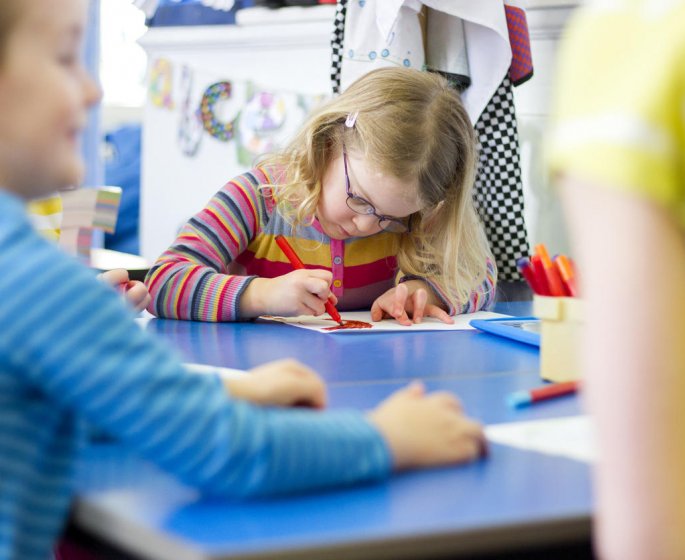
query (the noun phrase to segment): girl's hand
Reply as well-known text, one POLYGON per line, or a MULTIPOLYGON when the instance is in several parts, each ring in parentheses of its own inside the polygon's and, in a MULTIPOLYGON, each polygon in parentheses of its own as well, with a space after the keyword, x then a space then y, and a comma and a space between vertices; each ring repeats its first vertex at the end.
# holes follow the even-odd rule
POLYGON ((321 378, 312 370, 293 359, 287 359, 268 363, 250 370, 250 374, 237 378, 225 379, 224 383, 232 397, 239 399, 246 400, 259 405, 284 406, 306 406, 319 409, 325 408, 327 398, 325 386, 321 378))
POLYGON ((374 301, 371 308, 371 321, 379 321, 385 318, 395 318, 401 325, 410 326, 414 323, 420 323, 424 316, 436 318, 447 324, 451 324, 455 321, 438 304, 438 299, 431 290, 426 290, 425 283, 419 280, 411 280, 400 284, 389 290, 374 301))
POLYGON ((130 281, 128 273, 125 269, 114 269, 102 273, 97 277, 101 280, 109 284, 116 290, 124 294, 125 300, 138 312, 143 311, 151 301, 151 297, 145 285, 139 281, 130 281))
POLYGON ((463 413, 458 398, 447 392, 438 392, 426 395, 424 386, 420 383, 416 382, 394 393, 369 414, 369 419, 385 438, 393 456, 395 470, 460 463, 474 460, 486 455, 487 445, 481 425, 468 419, 463 413))
MULTIPOLYGON (((240 315, 247 318, 263 315, 295 316, 300 315, 309 315, 318 316, 325 313, 325 303, 332 294, 330 290, 332 275, 330 271, 315 269, 300 269, 276 278, 255 278, 248 285, 240 299, 240 315)), ((337 304, 337 298, 333 295, 332 301, 337 304)))

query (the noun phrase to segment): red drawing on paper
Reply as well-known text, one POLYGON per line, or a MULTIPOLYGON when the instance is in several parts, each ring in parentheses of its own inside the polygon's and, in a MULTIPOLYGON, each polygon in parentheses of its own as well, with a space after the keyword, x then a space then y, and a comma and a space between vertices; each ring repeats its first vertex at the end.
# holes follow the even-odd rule
POLYGON ((330 331, 351 329, 361 329, 372 328, 371 324, 363 321, 351 320, 343 320, 343 324, 330 327, 326 327, 321 330, 330 331))

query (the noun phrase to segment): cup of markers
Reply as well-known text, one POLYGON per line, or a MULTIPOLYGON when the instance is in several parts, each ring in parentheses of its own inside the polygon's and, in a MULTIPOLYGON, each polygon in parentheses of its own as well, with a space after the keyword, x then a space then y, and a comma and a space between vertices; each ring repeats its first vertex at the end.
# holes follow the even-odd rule
POLYGON ((537 244, 533 256, 520 258, 516 265, 530 287, 534 295, 534 315, 540 319, 540 372, 543 379, 555 382, 567 382, 576 380, 580 377, 579 338, 583 320, 583 301, 578 297, 577 276, 573 261, 565 255, 556 255, 552 260, 544 244, 537 244))
POLYGON ((565 297, 577 297, 577 291, 575 267, 571 259, 562 254, 556 255, 552 260, 544 244, 537 244, 535 248, 535 254, 530 257, 523 257, 517 260, 517 267, 534 294, 542 296, 565 297))

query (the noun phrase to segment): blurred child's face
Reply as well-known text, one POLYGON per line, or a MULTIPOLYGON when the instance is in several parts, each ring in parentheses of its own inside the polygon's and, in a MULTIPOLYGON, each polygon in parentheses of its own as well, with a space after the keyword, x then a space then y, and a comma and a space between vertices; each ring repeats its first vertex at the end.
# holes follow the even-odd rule
POLYGON ((83 165, 78 143, 79 136, 86 123, 87 110, 100 99, 100 90, 87 75, 82 65, 80 48, 85 25, 87 0, 14 0, 20 4, 20 17, 6 43, 6 51, 0 70, 0 187, 8 189, 25 198, 40 196, 65 187, 76 185, 83 179, 83 165))
MULTIPOLYGON (((415 181, 406 181, 376 170, 369 166, 358 153, 347 150, 347 170, 352 194, 363 198, 372 204, 377 214, 401 219, 419 211, 422 207, 418 195, 418 188, 415 181)), ((317 208, 317 218, 326 234, 333 239, 346 239, 352 237, 366 237, 382 231, 378 218, 372 214, 358 214, 348 207, 347 202, 344 161, 342 153, 330 162, 323 179, 321 193, 317 208)))

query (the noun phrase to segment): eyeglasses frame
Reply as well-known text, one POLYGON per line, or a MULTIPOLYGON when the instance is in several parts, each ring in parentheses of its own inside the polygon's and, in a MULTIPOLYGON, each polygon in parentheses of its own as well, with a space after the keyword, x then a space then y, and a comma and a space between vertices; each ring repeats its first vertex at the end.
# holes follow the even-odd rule
POLYGON ((372 215, 378 218, 379 227, 383 230, 393 233, 407 233, 411 232, 411 215, 407 218, 405 222, 397 218, 384 215, 377 213, 376 208, 367 200, 362 197, 355 195, 351 192, 351 187, 348 169, 346 148, 343 143, 343 158, 345 178, 345 184, 347 197, 346 202, 347 206, 354 212, 361 215, 372 215), (369 211, 361 212, 354 208, 350 204, 350 200, 356 200, 366 205, 369 211), (392 230, 382 226, 382 222, 388 222, 388 225, 396 224, 396 227, 400 226, 400 230, 392 230))

